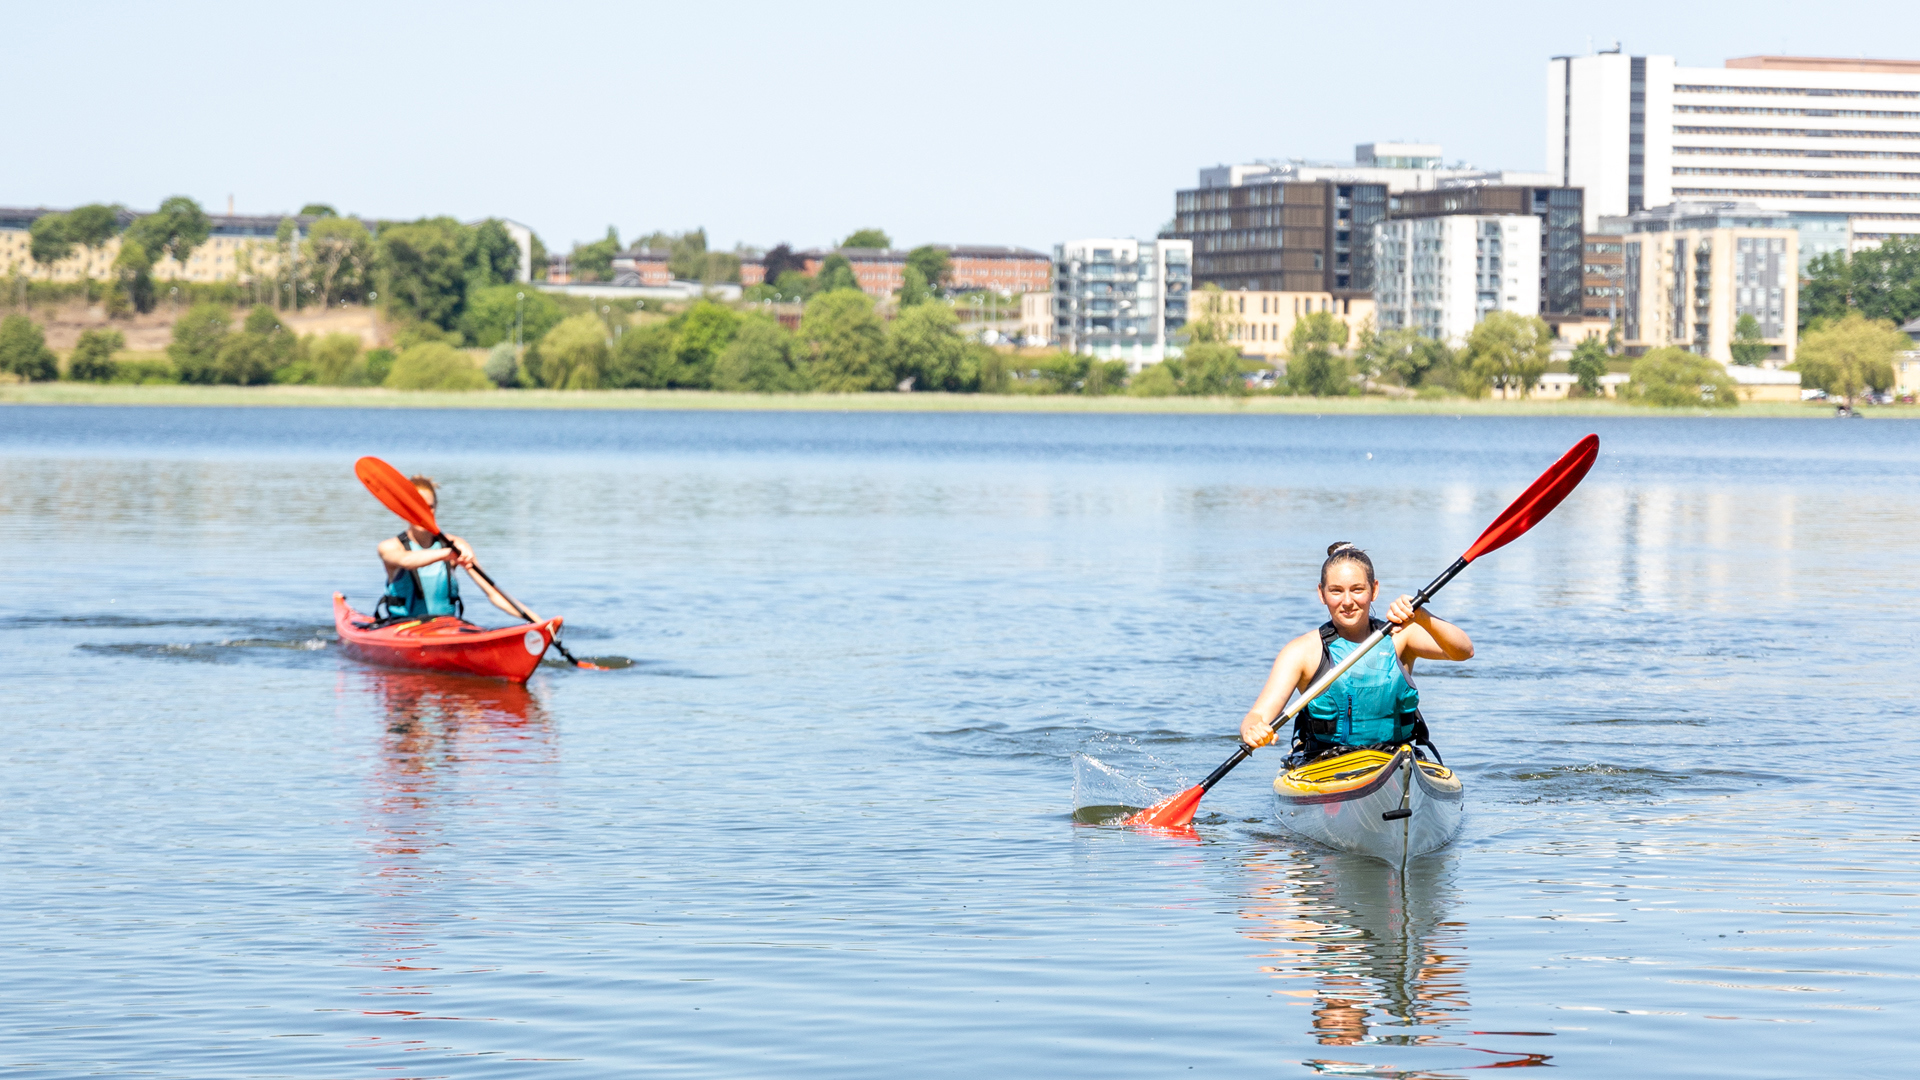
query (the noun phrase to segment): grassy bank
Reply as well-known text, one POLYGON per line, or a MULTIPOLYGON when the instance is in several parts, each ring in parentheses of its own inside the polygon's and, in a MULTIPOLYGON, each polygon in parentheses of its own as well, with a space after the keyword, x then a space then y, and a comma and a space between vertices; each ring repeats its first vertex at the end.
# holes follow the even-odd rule
MULTIPOLYGON (((107 385, 59 382, 51 383, 0 383, 0 404, 151 406, 272 406, 388 408, 486 408, 680 410, 1199 414, 1204 413, 1291 414, 1538 416, 1680 416, 1829 418, 1833 408, 1823 403, 1750 403, 1731 410, 1690 410, 1631 407, 1604 400, 1400 400, 1372 397, 1334 398, 1276 397, 1222 398, 1160 398, 900 393, 780 395, 742 394, 701 391, 556 391, 408 392, 377 388, 290 386, 107 385)), ((1920 407, 1862 408, 1869 417, 1920 418, 1920 407)))

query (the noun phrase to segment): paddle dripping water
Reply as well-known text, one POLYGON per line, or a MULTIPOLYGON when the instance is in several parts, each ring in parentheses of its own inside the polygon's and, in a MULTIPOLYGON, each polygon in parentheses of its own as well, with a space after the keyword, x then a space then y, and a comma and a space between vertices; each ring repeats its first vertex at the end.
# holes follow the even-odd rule
MULTIPOLYGON (((1478 557, 1512 542, 1552 512, 1589 473, 1599 453, 1599 437, 1591 433, 1579 441, 1509 505, 1454 564, 1414 596, 1412 606, 1416 612, 1478 557)), ((1204 794, 1255 750, 1243 742, 1234 755, 1198 784, 1125 820, 1127 825, 1165 828, 1189 826, 1204 794)), ((1386 629, 1375 632, 1324 676, 1310 685, 1273 719, 1270 726, 1276 731, 1332 685, 1371 650, 1389 637, 1386 629)))

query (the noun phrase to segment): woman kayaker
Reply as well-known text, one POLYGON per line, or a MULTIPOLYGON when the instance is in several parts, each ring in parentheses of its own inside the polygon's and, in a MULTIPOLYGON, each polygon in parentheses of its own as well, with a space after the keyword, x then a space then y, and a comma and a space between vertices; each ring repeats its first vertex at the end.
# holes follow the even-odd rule
MULTIPOLYGON (((407 530, 378 544, 378 552, 386 571, 387 587, 375 610, 375 618, 383 622, 403 618, 429 618, 446 615, 461 617, 464 609, 452 568, 470 567, 477 561, 471 546, 458 536, 447 536, 454 546, 448 549, 436 536, 412 524, 407 530)), ((488 581, 479 577, 474 579, 497 608, 519 619, 520 611, 488 581)), ((418 474, 408 477, 430 508, 437 511, 437 484, 429 477, 418 474)), ((532 621, 540 622, 538 615, 527 610, 532 621)))
POLYGON ((1305 761, 1333 749, 1404 743, 1426 734, 1418 710, 1419 695, 1410 678, 1415 659, 1465 661, 1475 654, 1468 634, 1424 610, 1412 611, 1412 596, 1402 595, 1389 606, 1386 623, 1372 618, 1370 606, 1380 591, 1368 554, 1349 542, 1331 544, 1320 574, 1319 599, 1326 605, 1330 620, 1320 628, 1291 640, 1278 654, 1262 692, 1242 722, 1240 736, 1247 745, 1258 748, 1275 740, 1276 732, 1269 726, 1291 698, 1348 655, 1377 628, 1392 625, 1392 640, 1375 648, 1295 717, 1294 755, 1305 761))

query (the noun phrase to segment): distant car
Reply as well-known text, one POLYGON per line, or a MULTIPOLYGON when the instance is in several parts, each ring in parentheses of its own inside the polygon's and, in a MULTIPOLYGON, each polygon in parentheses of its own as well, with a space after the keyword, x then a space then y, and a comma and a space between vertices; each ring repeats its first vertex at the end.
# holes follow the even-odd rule
POLYGON ((1828 395, 1824 389, 1814 388, 1810 388, 1801 390, 1801 400, 1806 401, 1823 401, 1827 399, 1828 395))

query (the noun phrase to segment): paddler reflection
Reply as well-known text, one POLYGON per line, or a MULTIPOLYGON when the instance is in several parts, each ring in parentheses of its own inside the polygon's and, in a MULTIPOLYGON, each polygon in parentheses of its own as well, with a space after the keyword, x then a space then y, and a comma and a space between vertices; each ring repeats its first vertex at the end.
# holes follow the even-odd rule
POLYGON ((367 836, 363 883, 375 898, 363 923, 368 933, 363 963, 400 976, 370 992, 409 995, 432 992, 421 973, 437 970, 437 927, 451 916, 437 892, 458 841, 449 826, 454 810, 479 796, 498 814, 511 814, 510 793, 524 790, 529 773, 558 760, 550 724, 537 697, 521 684, 454 676, 369 671, 343 677, 342 699, 372 697, 384 721, 377 761, 369 774, 365 807, 367 836))
POLYGON ((1310 1008, 1309 1033, 1322 1045, 1390 1044, 1419 1045, 1446 1039, 1440 1032, 1420 1030, 1464 1021, 1469 1005, 1465 983, 1464 923, 1447 918, 1457 899, 1449 857, 1416 860, 1403 871, 1372 858, 1333 851, 1280 851, 1259 857, 1249 867, 1261 880, 1242 910, 1243 934, 1270 947, 1256 955, 1264 971, 1286 984, 1274 991, 1310 1008))

